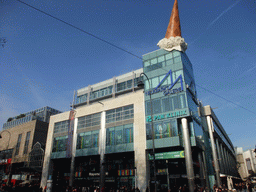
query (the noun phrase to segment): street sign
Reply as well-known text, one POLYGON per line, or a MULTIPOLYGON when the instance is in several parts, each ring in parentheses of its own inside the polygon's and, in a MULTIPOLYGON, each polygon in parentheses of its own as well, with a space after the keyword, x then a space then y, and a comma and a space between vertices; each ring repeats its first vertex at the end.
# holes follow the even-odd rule
MULTIPOLYGON (((184 158, 184 151, 175 151, 171 152, 167 152, 159 153, 155 153, 155 160, 168 159, 184 158)), ((149 153, 149 160, 153 160, 153 155, 150 155, 149 153)))

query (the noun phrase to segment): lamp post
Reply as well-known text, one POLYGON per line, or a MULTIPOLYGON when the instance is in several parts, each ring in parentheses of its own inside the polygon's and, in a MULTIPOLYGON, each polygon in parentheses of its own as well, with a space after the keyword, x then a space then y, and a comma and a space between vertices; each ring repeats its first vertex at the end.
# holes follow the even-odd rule
MULTIPOLYGON (((153 119, 153 112, 152 103, 151 94, 149 94, 150 100, 150 104, 151 108, 150 106, 151 114, 151 129, 152 143, 153 147, 152 145, 153 155, 153 162, 154 174, 154 178, 155 192, 157 191, 156 175, 156 171, 155 156, 155 149, 154 134, 153 119)), ((144 84, 143 81, 139 81, 137 85, 140 88, 144 88, 144 84)), ((145 73, 141 73, 140 76, 140 78, 143 74, 147 79, 149 84, 149 88, 150 90, 151 86, 149 79, 145 73)))

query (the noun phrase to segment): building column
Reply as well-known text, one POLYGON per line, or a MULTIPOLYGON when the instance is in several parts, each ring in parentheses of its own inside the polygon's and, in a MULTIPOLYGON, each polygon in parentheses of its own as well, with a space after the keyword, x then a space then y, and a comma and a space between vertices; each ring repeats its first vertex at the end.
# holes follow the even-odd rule
POLYGON ((104 110, 101 114, 101 126, 99 138, 99 146, 100 162, 100 192, 105 185, 105 156, 106 140, 106 134, 105 121, 106 113, 104 110))
POLYGON ((73 140, 72 138, 71 158, 70 173, 69 187, 70 185, 72 188, 74 179, 75 163, 76 150, 77 140, 77 126, 78 118, 75 118, 74 121, 73 140))
POLYGON ((198 152, 198 159, 200 167, 200 175, 201 185, 205 187, 206 186, 206 182, 205 169, 204 164, 202 158, 201 152, 198 152))
POLYGON ((220 186, 221 184, 220 176, 220 172, 218 160, 215 144, 215 142, 213 134, 214 129, 212 119, 210 116, 207 116, 207 121, 209 133, 211 142, 212 152, 214 163, 214 169, 215 169, 217 186, 220 186))
POLYGON ((218 139, 216 137, 216 145, 218 157, 218 160, 220 169, 220 173, 223 173, 223 163, 222 156, 220 152, 220 148, 218 139))
POLYGON ((53 140, 54 125, 50 122, 47 135, 47 139, 45 148, 45 152, 43 166, 42 170, 41 181, 40 186, 44 189, 46 187, 47 183, 48 180, 52 182, 53 167, 53 163, 51 159, 52 150, 53 140))
POLYGON ((210 185, 209 178, 208 170, 206 166, 207 164, 205 153, 205 151, 202 151, 202 157, 204 166, 204 170, 206 171, 204 171, 206 183, 206 187, 209 189, 210 189, 210 185))
POLYGON ((185 157, 186 167, 187 175, 189 191, 192 192, 194 192, 194 185, 195 187, 194 178, 194 172, 192 156, 191 144, 189 132, 188 123, 186 118, 183 118, 181 119, 182 125, 183 138, 184 146, 185 157))
POLYGON ((224 152, 224 156, 226 160, 227 164, 226 163, 227 167, 227 173, 225 174, 229 175, 230 171, 230 165, 229 167, 230 164, 228 160, 227 152, 225 146, 223 149, 224 152))
POLYGON ((227 173, 227 164, 224 152, 222 143, 220 143, 220 148, 222 156, 223 166, 224 164, 223 169, 224 167, 223 171, 226 175, 227 173))

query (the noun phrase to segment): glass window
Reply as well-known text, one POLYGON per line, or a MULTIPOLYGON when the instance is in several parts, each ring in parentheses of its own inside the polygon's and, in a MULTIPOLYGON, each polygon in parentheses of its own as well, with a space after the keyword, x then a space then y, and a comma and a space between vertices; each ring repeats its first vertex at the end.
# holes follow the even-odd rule
POLYGON ((23 134, 19 134, 18 137, 17 143, 15 149, 15 155, 16 157, 19 153, 20 146, 22 135, 23 134))
POLYGON ((161 104, 160 99, 156 99, 158 100, 154 100, 152 101, 153 109, 153 114, 161 113, 162 112, 161 108, 161 104))
POLYGON ((108 89, 108 94, 112 94, 113 90, 113 86, 109 86, 108 89))
POLYGON ((166 60, 168 60, 172 58, 172 56, 173 58, 172 53, 167 54, 165 56, 166 60))
POLYGON ((61 136, 63 137, 58 137, 54 138, 53 147, 52 153, 53 152, 57 152, 66 151, 67 147, 67 144, 68 136, 61 136))
POLYGON ((146 104, 146 115, 151 115, 151 105, 150 101, 147 101, 146 104))
POLYGON ((153 78, 152 79, 152 88, 154 88, 158 86, 159 82, 159 78, 157 77, 153 78))
POLYGON ((171 60, 166 61, 166 66, 174 64, 173 63, 173 59, 169 59, 171 60))
POLYGON ((107 146, 118 145, 122 144, 133 143, 133 124, 127 124, 125 125, 119 126, 108 128, 107 127, 106 134, 106 144, 107 146))
POLYGON ((173 57, 181 56, 180 55, 180 53, 178 51, 174 51, 173 53, 173 57))
POLYGON ((147 123, 149 124, 146 124, 146 136, 147 140, 151 140, 152 138, 152 134, 151 123, 147 123))
POLYGON ((81 129, 87 127, 96 126, 101 124, 101 113, 97 113, 95 114, 89 115, 81 117, 78 118, 78 127, 76 128, 81 129))
POLYGON ((26 138, 24 148, 24 152, 22 153, 27 154, 28 150, 29 143, 30 139, 30 132, 31 134, 30 130, 28 133, 27 131, 26 138))
POLYGON ((92 147, 98 147, 99 145, 99 131, 93 131, 92 134, 92 147))
POLYGON ((116 145, 124 143, 123 142, 123 126, 117 126, 119 127, 115 127, 115 140, 116 142, 115 141, 116 145))
POLYGON ((130 106, 126 106, 115 109, 109 110, 106 112, 106 123, 110 123, 112 122, 124 120, 128 119, 132 119, 133 117, 134 110, 133 109, 133 105, 128 105, 130 106))
POLYGON ((130 81, 127 81, 127 87, 128 89, 132 88, 132 80, 128 80, 130 81))
POLYGON ((118 83, 117 86, 117 92, 122 91, 126 89, 126 82, 121 82, 123 83, 118 83))
POLYGON ((144 67, 146 67, 150 66, 150 61, 145 61, 144 63, 144 67))
MULTIPOLYGON (((153 126, 154 126, 154 138, 156 139, 160 139, 165 138, 178 136, 177 120, 175 119, 172 120, 160 122, 155 122, 153 126)), ((151 140, 152 138, 152 134, 151 123, 147 123, 149 124, 146 124, 146 136, 147 140, 151 140)))
POLYGON ((174 97, 170 97, 171 102, 173 107, 173 110, 179 109, 179 105, 178 98, 177 96, 172 96, 174 97))
POLYGON ((170 98, 168 97, 162 99, 163 112, 173 111, 173 106, 170 98))
POLYGON ((155 59, 151 59, 151 65, 153 65, 157 63, 157 58, 153 58, 155 59))
POLYGON ((133 124, 126 124, 128 125, 124 125, 124 143, 133 143, 133 124))
POLYGON ((174 63, 182 62, 181 61, 181 57, 179 56, 180 57, 175 57, 174 59, 174 63))
POLYGON ((164 56, 160 56, 159 58, 158 56, 158 62, 161 63, 159 62, 164 62, 165 59, 164 56))
POLYGON ((179 101, 180 107, 178 108, 182 109, 187 107, 186 106, 185 94, 182 94, 177 97, 179 97, 179 101))
MULTIPOLYGON (((163 82, 161 85, 161 86, 166 85, 167 85, 171 82, 168 82, 168 78, 169 80, 168 76, 163 82)), ((164 79, 165 75, 163 75, 159 77, 160 81, 160 82, 164 79)))
POLYGON ((115 145, 115 132, 114 128, 108 128, 106 131, 106 145, 109 146, 115 145))

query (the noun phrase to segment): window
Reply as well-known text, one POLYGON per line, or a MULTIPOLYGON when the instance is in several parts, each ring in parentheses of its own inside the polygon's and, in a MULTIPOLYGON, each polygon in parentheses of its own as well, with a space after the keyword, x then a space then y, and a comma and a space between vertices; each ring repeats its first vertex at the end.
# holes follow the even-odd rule
POLYGON ((68 132, 66 131, 68 131, 69 121, 70 120, 65 120, 67 121, 63 121, 55 123, 54 128, 54 133, 68 132))
POLYGON ((78 118, 78 127, 77 127, 78 129, 87 128, 92 126, 96 126, 101 124, 101 113, 98 113, 94 114, 81 117, 78 118))
POLYGON ((108 128, 107 127, 106 134, 106 145, 108 146, 124 144, 133 143, 133 124, 127 124, 125 125, 119 126, 108 128))
POLYGON ((15 152, 15 156, 17 156, 19 153, 20 144, 21 142, 22 134, 19 134, 18 137, 16 148, 15 152))
MULTIPOLYGON (((177 122, 175 119, 173 120, 158 122, 156 122, 153 124, 154 128, 154 138, 156 139, 160 139, 165 138, 178 136, 178 133, 177 122)), ((151 140, 152 138, 152 134, 151 123, 147 123, 149 124, 146 124, 146 136, 147 140, 151 140)))
POLYGON ((68 136, 61 136, 63 137, 58 137, 54 138, 53 147, 52 153, 53 152, 57 152, 66 151, 67 147, 67 144, 68 136))
POLYGON ((130 106, 126 106, 115 109, 109 110, 106 112, 106 123, 109 123, 119 121, 130 119, 134 118, 133 117, 134 110, 133 109, 133 105, 128 105, 130 106))
POLYGON ((27 154, 28 150, 28 147, 30 139, 30 132, 31 134, 30 130, 28 133, 27 131, 26 138, 24 148, 24 154, 27 154))

